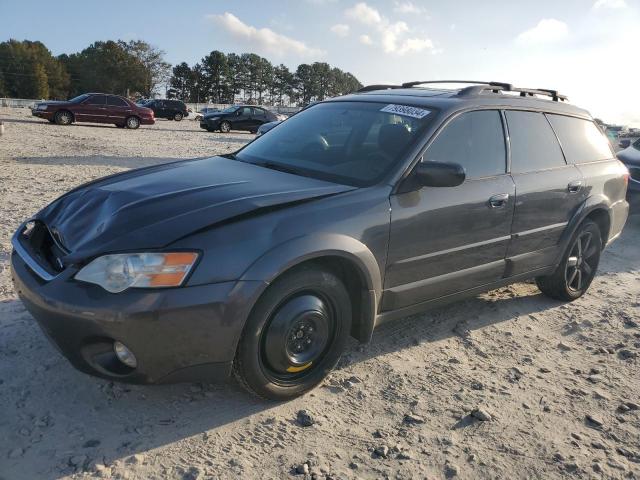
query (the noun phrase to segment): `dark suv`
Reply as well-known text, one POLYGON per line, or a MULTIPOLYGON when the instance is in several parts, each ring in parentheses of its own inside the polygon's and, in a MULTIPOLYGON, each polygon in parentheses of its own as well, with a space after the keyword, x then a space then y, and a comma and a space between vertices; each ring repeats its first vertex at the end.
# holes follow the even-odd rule
POLYGON ((188 117, 189 113, 185 103, 179 100, 154 99, 143 102, 143 106, 152 110, 156 118, 162 118, 171 120, 180 121, 184 118, 188 117))
POLYGON ((22 225, 13 237, 12 273, 17 293, 48 335, 75 366, 84 372, 126 382, 208 381, 234 373, 245 387, 263 397, 283 399, 299 395, 318 384, 337 363, 350 335, 366 343, 379 324, 514 282, 534 278, 544 294, 568 302, 583 296, 595 276, 602 250, 620 234, 629 212, 625 196, 629 174, 587 112, 567 103, 556 91, 519 89, 507 84, 476 84, 456 91, 417 87, 420 82, 400 86, 366 87, 358 93, 321 102, 306 109, 233 154, 160 165, 121 173, 81 186, 57 199, 22 225))
POLYGON ((68 125, 75 122, 109 123, 121 128, 137 129, 141 125, 151 125, 155 123, 153 111, 149 109, 134 103, 126 98, 117 95, 97 93, 86 93, 67 101, 50 101, 36 103, 32 111, 32 115, 38 117, 46 119, 50 122, 62 125, 68 125))
POLYGON ((223 133, 227 133, 232 130, 242 130, 256 133, 258 129, 262 124, 278 120, 278 116, 265 108, 247 105, 235 105, 225 109, 221 112, 206 113, 200 123, 200 127, 211 132, 217 130, 223 133))

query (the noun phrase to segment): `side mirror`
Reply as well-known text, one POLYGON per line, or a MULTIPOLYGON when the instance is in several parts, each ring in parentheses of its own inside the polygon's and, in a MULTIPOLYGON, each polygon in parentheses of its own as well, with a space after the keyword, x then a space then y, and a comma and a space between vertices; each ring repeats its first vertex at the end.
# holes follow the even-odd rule
POLYGON ((441 187, 453 187, 458 186, 464 182, 466 175, 464 168, 460 165, 455 163, 450 163, 430 161, 421 161, 416 167, 413 173, 416 178, 417 182, 420 186, 441 187))
POLYGON ((237 110, 236 112, 236 116, 240 116, 242 113, 242 111, 241 110, 237 110))
POLYGON ((620 140, 619 145, 620 148, 624 149, 628 148, 631 142, 631 140, 629 139, 623 139, 625 140, 620 140))

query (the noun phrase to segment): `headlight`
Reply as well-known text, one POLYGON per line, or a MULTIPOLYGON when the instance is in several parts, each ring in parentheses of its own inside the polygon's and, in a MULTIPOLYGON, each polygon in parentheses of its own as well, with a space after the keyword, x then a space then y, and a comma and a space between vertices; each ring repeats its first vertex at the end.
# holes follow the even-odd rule
POLYGON ((47 109, 47 105, 45 104, 41 104, 37 106, 37 110, 45 110, 47 109))
POLYGON ((81 281, 99 285, 111 293, 118 293, 132 287, 143 288, 172 287, 180 286, 197 260, 198 254, 193 252, 175 252, 171 253, 138 253, 105 255, 94 260, 83 268, 75 275, 75 279, 81 281))

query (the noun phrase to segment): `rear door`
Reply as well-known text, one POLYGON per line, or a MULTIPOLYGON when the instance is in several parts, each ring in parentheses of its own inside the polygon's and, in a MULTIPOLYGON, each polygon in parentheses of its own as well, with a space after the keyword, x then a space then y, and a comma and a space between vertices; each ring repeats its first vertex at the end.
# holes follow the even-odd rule
POLYGON ((570 220, 586 197, 587 193, 581 172, 573 164, 567 164, 558 140, 549 122, 543 113, 529 111, 505 110, 510 142, 510 169, 516 188, 516 199, 512 232, 512 238, 508 251, 508 276, 526 272, 552 265, 557 256, 561 236, 570 220))
POLYGON ((131 113, 131 108, 127 102, 123 99, 117 96, 109 95, 107 98, 107 106, 110 123, 114 123, 124 125, 126 117, 128 117, 131 113))
POLYGON ((443 128, 428 148, 422 161, 436 161, 458 163, 465 168, 467 177, 462 185, 455 187, 424 187, 416 191, 394 195, 390 198, 392 213, 389 253, 382 304, 383 311, 393 310, 498 281, 505 273, 505 257, 510 238, 515 189, 513 181, 506 169, 507 159, 502 116, 498 110, 481 110, 460 114, 443 128))
POLYGON ((267 112, 264 109, 255 107, 254 109, 253 107, 254 112, 252 126, 257 130, 258 127, 263 124, 268 122, 267 116, 267 112))

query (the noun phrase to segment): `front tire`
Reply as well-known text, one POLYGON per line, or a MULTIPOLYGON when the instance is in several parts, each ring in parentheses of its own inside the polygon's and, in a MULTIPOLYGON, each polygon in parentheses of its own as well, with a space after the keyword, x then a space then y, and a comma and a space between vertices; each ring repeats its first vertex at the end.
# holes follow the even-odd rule
POLYGON ((231 124, 227 121, 223 121, 220 125, 220 131, 223 133, 229 133, 231 129, 231 124))
POLYGON ((178 112, 174 114, 173 120, 178 122, 182 120, 183 118, 183 114, 179 112, 178 112))
POLYGON ((125 122, 126 128, 131 129, 135 129, 139 128, 140 124, 140 119, 135 116, 131 116, 127 118, 125 122))
POLYGON ((330 271, 314 267, 300 267, 292 270, 276 280, 259 299, 249 317, 240 340, 234 363, 234 375, 249 392, 264 398, 274 400, 287 400, 301 395, 318 385, 336 365, 340 358, 350 332, 352 311, 349 295, 342 281, 330 271))
POLYGON ((63 111, 56 112, 54 119, 55 123, 59 125, 70 125, 73 121, 73 115, 68 111, 63 110, 63 111))
POLYGON ((602 249, 602 240, 599 227, 592 220, 585 220, 573 235, 559 265, 551 275, 536 278, 537 287, 546 295, 554 299, 564 301, 572 301, 581 297, 588 289, 596 273, 602 249))

